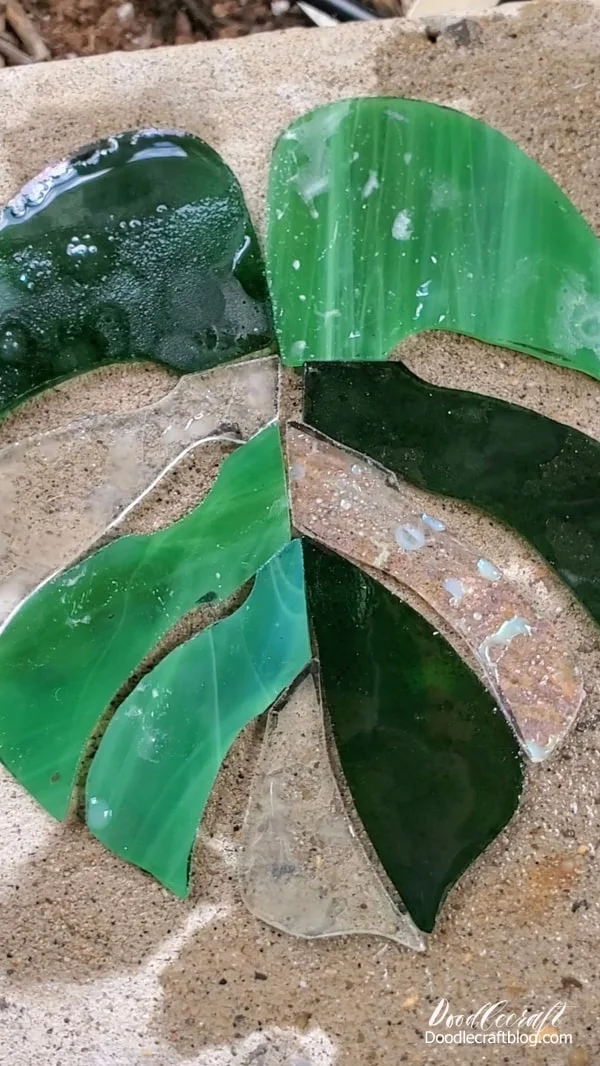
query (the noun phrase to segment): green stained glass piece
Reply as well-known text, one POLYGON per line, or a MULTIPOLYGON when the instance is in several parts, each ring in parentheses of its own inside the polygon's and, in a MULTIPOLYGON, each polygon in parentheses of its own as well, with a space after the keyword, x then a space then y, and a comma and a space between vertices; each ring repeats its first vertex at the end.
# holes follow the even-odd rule
POLYGON ((304 548, 309 607, 317 643, 324 695, 341 764, 357 812, 384 867, 418 927, 431 932, 438 910, 450 888, 510 820, 517 806, 522 788, 522 762, 512 732, 487 691, 442 637, 421 616, 353 565, 311 545, 304 548))
POLYGON ((383 360, 406 335, 439 328, 465 334, 600 377, 600 245, 592 230, 551 178, 513 143, 497 131, 461 113, 428 102, 390 98, 344 100, 316 110, 294 122, 275 145, 270 176, 267 261, 276 328, 284 362, 296 366, 310 360, 383 360))
POLYGON ((266 710, 308 663, 311 655, 305 600, 301 542, 297 539, 286 546, 258 572, 251 595, 235 613, 212 626, 168 655, 137 687, 121 705, 109 725, 91 766, 86 785, 87 826, 114 853, 152 873, 160 882, 182 898, 188 894, 189 861, 197 828, 219 767, 236 736, 247 723, 266 710))
POLYGON ((39 802, 57 818, 65 817, 85 742, 117 692, 148 653, 174 623, 201 600, 221 600, 233 592, 289 540, 290 531, 282 450, 277 426, 269 426, 226 459, 217 480, 205 500, 185 518, 153 534, 124 536, 45 584, 19 608, 0 638, 0 759, 39 802))
POLYGON ((238 182, 218 154, 198 138, 178 131, 145 130, 124 133, 86 148, 31 180, 0 212, 0 410, 13 406, 27 395, 99 365, 134 359, 152 359, 181 373, 198 370, 259 350, 271 342, 270 311, 259 247, 238 182))
POLYGON ((384 364, 323 364, 307 367, 305 375, 305 419, 311 426, 368 455, 418 487, 475 504, 524 536, 558 572, 596 621, 600 624, 600 443, 578 431, 533 412, 498 399, 469 392, 435 386, 421 380, 398 361, 384 364))

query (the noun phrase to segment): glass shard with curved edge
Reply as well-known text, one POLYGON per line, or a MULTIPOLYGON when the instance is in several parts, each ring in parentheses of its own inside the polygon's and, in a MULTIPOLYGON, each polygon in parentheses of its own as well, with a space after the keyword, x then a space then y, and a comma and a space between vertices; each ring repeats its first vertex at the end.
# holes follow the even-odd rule
POLYGON ((309 675, 294 689, 285 703, 270 710, 244 826, 244 849, 240 864, 240 881, 243 901, 254 916, 289 934, 307 938, 317 938, 358 933, 384 936, 416 951, 424 950, 424 940, 407 913, 392 900, 350 824, 329 760, 325 736, 322 707, 314 677, 309 675))
POLYGON ((265 347, 272 339, 268 297, 259 248, 239 184, 219 155, 199 138, 177 131, 151 129, 123 133, 85 148, 34 178, 0 211, 0 410, 13 406, 24 397, 92 367, 132 359, 151 359, 183 373, 203 369, 265 347))
POLYGON ((86 818, 89 829, 108 849, 151 873, 177 896, 186 897, 189 890, 189 862, 199 821, 220 766, 235 737, 245 725, 266 709, 309 663, 311 653, 306 610, 301 542, 291 541, 257 573, 253 590, 240 609, 171 652, 150 672, 119 707, 109 725, 91 765, 86 786, 86 818))
POLYGON ((563 646, 553 622, 541 616, 529 596, 488 559, 433 514, 419 513, 408 488, 394 484, 388 473, 356 455, 297 426, 288 425, 287 442, 293 525, 298 531, 358 564, 380 571, 414 591, 459 636, 481 666, 488 685, 517 734, 524 749, 533 761, 543 761, 555 748, 575 721, 585 694, 579 674, 563 646))
POLYGON ((171 626, 198 603, 223 599, 245 582, 289 540, 290 526, 280 438, 277 426, 268 427, 228 457, 207 497, 185 518, 154 534, 123 536, 48 582, 24 602, 7 624, 0 639, 0 760, 43 806, 58 819, 66 816, 78 766, 88 737, 122 685, 171 626))
POLYGON ((443 900, 458 878, 506 825, 516 810, 522 788, 523 768, 517 743, 503 715, 496 709, 491 696, 440 634, 410 607, 350 563, 310 545, 304 545, 309 609, 318 647, 324 701, 328 709, 341 764, 357 812, 386 871, 418 927, 430 933, 443 900))
POLYGON ((595 619, 600 624, 600 443, 578 431, 533 412, 498 399, 469 392, 435 386, 421 380, 398 361, 384 364, 322 364, 306 368, 304 386, 304 417, 309 424, 346 445, 368 455, 408 481, 424 489, 473 503, 522 534, 552 566, 595 619))
POLYGON ((38 584, 79 556, 126 513, 183 455, 203 440, 226 436, 243 441, 277 416, 277 362, 275 357, 250 361, 182 377, 168 395, 153 405, 122 413, 103 414, 78 420, 63 428, 6 446, 0 450, 0 624, 38 584))
POLYGON ((295 366, 310 360, 383 360, 404 337, 425 330, 449 330, 523 352, 600 377, 600 245, 593 231, 545 171, 498 131, 462 113, 427 102, 384 97, 343 100, 315 110, 296 120, 278 140, 272 159, 268 200, 267 267, 282 361, 295 366))

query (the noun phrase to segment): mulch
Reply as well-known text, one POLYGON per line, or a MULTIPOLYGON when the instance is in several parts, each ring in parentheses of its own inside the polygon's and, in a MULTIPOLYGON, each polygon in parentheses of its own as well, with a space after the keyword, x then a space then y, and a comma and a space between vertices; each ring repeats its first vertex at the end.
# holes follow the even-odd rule
MULTIPOLYGON (((5 65, 32 60, 32 55, 8 17, 3 25, 3 10, 10 12, 15 5, 28 17, 39 54, 46 45, 47 55, 36 55, 35 59, 83 56, 119 50, 131 50, 223 38, 233 38, 252 33, 314 24, 291 0, 160 0, 19 0, 0 0, 0 66, 3 52, 5 65)), ((370 0, 371 6, 382 14, 401 13, 401 0, 370 0)))

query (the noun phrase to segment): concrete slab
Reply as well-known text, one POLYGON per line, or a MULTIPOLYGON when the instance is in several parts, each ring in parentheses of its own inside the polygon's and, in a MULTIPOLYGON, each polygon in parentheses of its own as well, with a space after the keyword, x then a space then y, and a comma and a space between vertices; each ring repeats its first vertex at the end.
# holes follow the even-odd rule
MULTIPOLYGON (((257 1062, 262 1066, 422 1066, 511 1062, 555 1066, 592 1066, 600 1057, 598 947, 600 927, 597 849, 600 838, 600 680, 597 632, 566 598, 564 638, 576 644, 588 694, 579 723, 559 753, 530 777, 520 815, 452 894, 426 954, 417 956, 370 937, 309 943, 273 932, 248 915, 241 905, 235 879, 235 853, 256 747, 258 729, 248 729, 226 763, 200 833, 192 900, 184 904, 106 852, 76 823, 53 825, 5 774, 0 780, 0 1063, 53 1066, 227 1066, 257 1062), (572 1036, 572 1046, 428 1045, 424 1039, 430 1014, 442 996, 456 1013, 472 1013, 488 1002, 508 1000, 515 1011, 567 1003, 559 1028, 572 1036)), ((262 222, 269 149, 278 131, 307 108, 344 96, 381 93, 421 97, 455 106, 498 127, 547 168, 596 228, 600 228, 600 9, 564 0, 523 6, 515 17, 494 16, 430 30, 402 21, 258 36, 244 40, 60 63, 0 73, 0 198, 5 198, 49 161, 102 135, 139 125, 179 126, 203 136, 225 156, 240 178, 255 218, 262 222)), ((584 377, 465 340, 435 335, 407 342, 402 357, 430 380, 487 391, 526 404, 600 436, 600 385, 584 377)), ((163 371, 136 367, 104 371, 33 400, 9 421, 8 433, 30 432, 34 423, 59 424, 75 411, 121 409, 165 392, 163 371)), ((470 515, 471 531, 493 540, 495 558, 516 571, 527 562, 517 542, 470 515)), ((155 504, 157 521, 169 519, 168 496, 155 504)), ((201 467, 189 475, 205 488, 201 467)), ((284 406, 294 409, 289 383, 284 406)))

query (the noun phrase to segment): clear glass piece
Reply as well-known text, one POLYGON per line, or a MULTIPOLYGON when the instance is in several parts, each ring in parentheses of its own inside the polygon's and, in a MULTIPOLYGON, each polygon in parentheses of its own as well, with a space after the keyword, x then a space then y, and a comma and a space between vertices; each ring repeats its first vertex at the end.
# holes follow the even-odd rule
POLYGON ((280 930, 300 937, 315 938, 358 933, 384 936, 416 951, 424 950, 424 939, 410 917, 393 901, 361 843, 349 819, 330 763, 325 735, 322 707, 313 675, 309 673, 292 692, 286 702, 270 710, 244 826, 244 848, 240 863, 240 882, 244 903, 255 916, 280 930))
POLYGON ((277 360, 270 357, 182 377, 168 395, 153 405, 136 410, 84 418, 63 428, 6 446, 0 452, 0 624, 39 584, 89 549, 107 529, 119 521, 186 452, 208 438, 229 437, 242 442, 277 416, 277 360))

